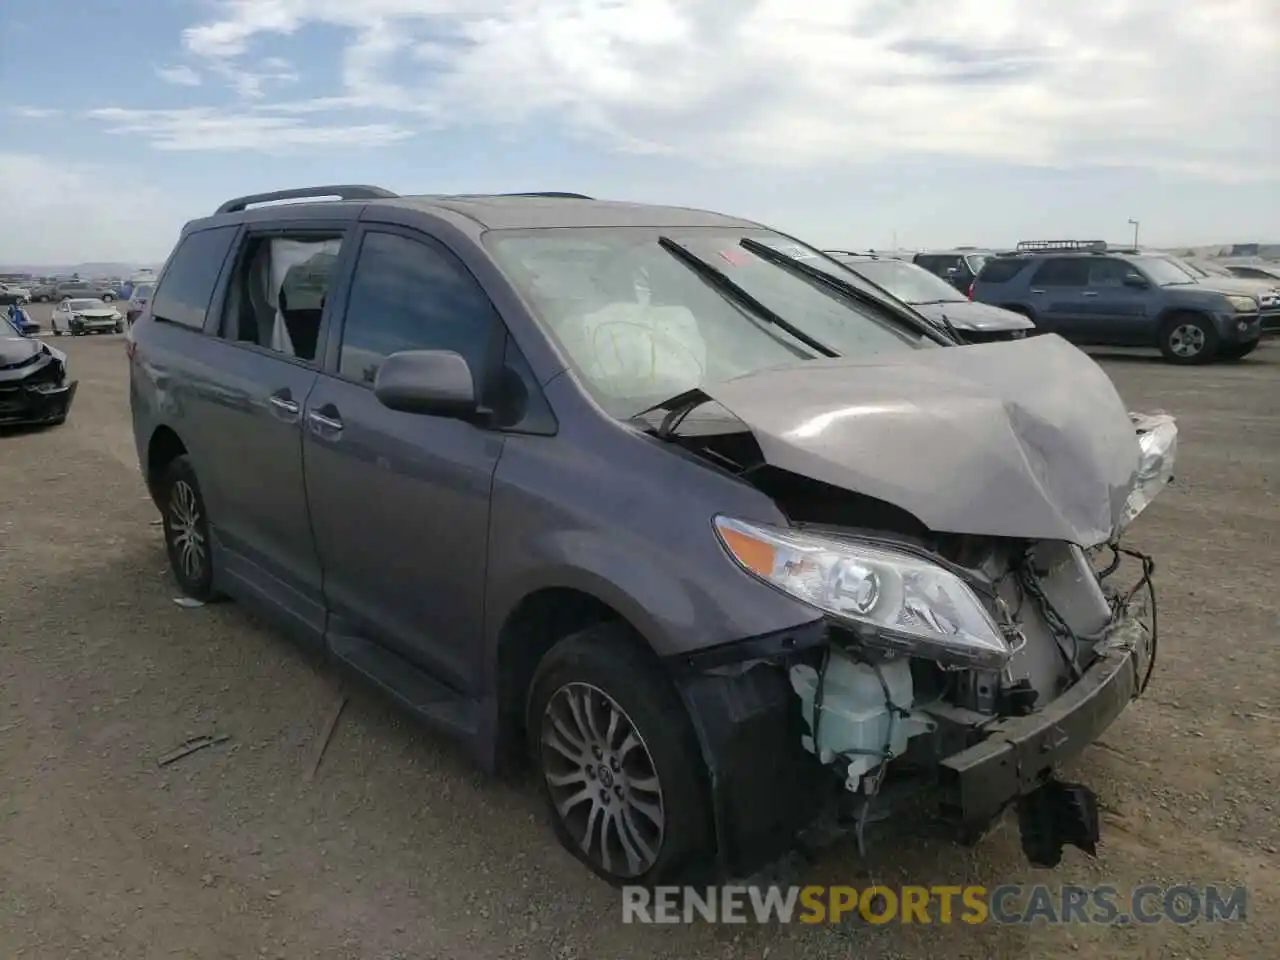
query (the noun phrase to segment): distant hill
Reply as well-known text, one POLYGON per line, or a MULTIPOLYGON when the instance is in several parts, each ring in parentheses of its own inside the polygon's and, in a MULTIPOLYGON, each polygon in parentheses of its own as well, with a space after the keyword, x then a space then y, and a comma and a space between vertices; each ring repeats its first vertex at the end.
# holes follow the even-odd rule
POLYGON ((117 262, 86 262, 77 264, 61 265, 4 264, 0 266, 0 273, 24 273, 36 276, 67 276, 75 274, 86 277, 106 276, 111 277, 127 277, 141 269, 159 269, 162 264, 136 264, 117 262))

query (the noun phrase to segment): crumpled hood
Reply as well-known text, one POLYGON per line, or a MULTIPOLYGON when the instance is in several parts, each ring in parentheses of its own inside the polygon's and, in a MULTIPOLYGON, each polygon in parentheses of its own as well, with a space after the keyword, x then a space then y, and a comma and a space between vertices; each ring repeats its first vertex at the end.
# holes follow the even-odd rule
POLYGON ((1055 335, 973 346, 924 349, 886 356, 808 361, 703 386, 700 390, 748 424, 770 465, 898 505, 937 532, 1066 541, 1087 547, 1108 541, 1118 525, 1139 465, 1140 450, 1129 414, 1106 373, 1084 353, 1055 335))
POLYGON ((73 311, 76 316, 92 319, 110 319, 118 316, 118 311, 114 308, 108 307, 106 308, 96 308, 73 311))
POLYGON ((1034 324, 1023 315, 982 303, 964 300, 915 305, 913 309, 936 322, 949 321, 957 330, 994 331, 1008 331, 1033 328, 1034 324))
POLYGON ((1245 278, 1213 277, 1200 278, 1195 282, 1198 287, 1219 293, 1230 294, 1239 294, 1256 296, 1280 289, 1280 281, 1273 283, 1264 280, 1245 278))

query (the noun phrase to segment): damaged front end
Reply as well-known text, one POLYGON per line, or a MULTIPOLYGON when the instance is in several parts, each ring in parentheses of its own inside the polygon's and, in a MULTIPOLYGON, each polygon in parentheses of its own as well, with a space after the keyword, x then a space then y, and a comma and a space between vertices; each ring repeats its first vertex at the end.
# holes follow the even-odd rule
MULTIPOLYGON (((677 442, 751 482, 770 495, 792 522, 785 528, 720 517, 714 526, 727 552, 746 573, 821 612, 822 618, 805 628, 684 657, 679 679, 711 769, 723 870, 740 876, 793 847, 796 833, 833 805, 861 842, 867 824, 908 810, 944 827, 959 842, 974 843, 1010 806, 1016 807, 1025 854, 1034 865, 1056 866, 1067 844, 1095 854, 1098 837, 1097 801, 1087 787, 1058 780, 1057 769, 1098 737, 1148 684, 1155 662, 1157 631, 1152 559, 1122 544, 1123 531, 1170 481, 1178 442, 1172 417, 1131 415, 1125 444, 1110 443, 1093 462, 1073 464, 1077 476, 1105 493, 1103 509, 1088 514, 1081 496, 1070 503, 1090 537, 939 532, 899 507, 780 468, 781 455, 722 428, 694 428, 677 442), (1110 474, 1129 449, 1128 481, 1113 498, 1110 474)), ((1072 516, 1066 508, 1043 512, 1045 528, 1072 516)), ((1054 478, 1039 476, 1035 496, 1053 488, 1054 478)), ((1015 408, 1008 419, 1024 424, 1031 418, 1015 408)), ((1041 462, 1053 460, 1054 450, 1040 449, 1041 462)), ((1037 436, 1050 435, 1042 415, 1037 436)))
POLYGON ((77 388, 77 382, 67 380, 66 355, 36 339, 18 338, 0 338, 0 427, 58 424, 65 420, 77 388))

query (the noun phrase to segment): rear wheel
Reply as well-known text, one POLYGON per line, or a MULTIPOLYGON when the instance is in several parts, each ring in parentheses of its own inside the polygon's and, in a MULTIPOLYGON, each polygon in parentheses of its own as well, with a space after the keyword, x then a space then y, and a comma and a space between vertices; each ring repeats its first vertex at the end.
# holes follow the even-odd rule
POLYGON ((188 457, 182 454, 170 462, 164 471, 157 488, 167 552, 174 577, 185 595, 206 602, 214 599, 212 556, 207 513, 196 474, 188 457))
POLYGON ((1257 349, 1260 344, 1260 340, 1255 340, 1248 343, 1241 343, 1229 344, 1221 346, 1218 352, 1218 357, 1223 360, 1233 361, 1242 359, 1253 353, 1257 349))
POLYGON ((619 624, 598 624, 560 642, 545 655, 533 679, 527 704, 526 723, 531 751, 558 839, 574 856, 611 884, 658 884, 674 878, 706 854, 712 832, 705 783, 705 767, 685 708, 668 678, 619 624))
POLYGON ((1212 324, 1206 319, 1197 315, 1183 314, 1170 317, 1162 327, 1159 344, 1162 355, 1170 362, 1181 364, 1201 364, 1209 362, 1216 356, 1218 347, 1218 335, 1212 324))

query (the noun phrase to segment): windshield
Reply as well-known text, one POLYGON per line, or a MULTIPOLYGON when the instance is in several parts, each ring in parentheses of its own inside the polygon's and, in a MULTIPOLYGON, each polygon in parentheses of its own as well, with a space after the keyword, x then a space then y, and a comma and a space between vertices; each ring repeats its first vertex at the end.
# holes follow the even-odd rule
POLYGON ((105 304, 103 301, 95 299, 78 299, 68 301, 68 310, 77 311, 90 310, 104 308, 105 304))
POLYGON ((545 332, 557 343, 582 384, 611 416, 625 418, 697 386, 820 356, 815 350, 721 293, 659 244, 660 238, 670 239, 723 274, 783 320, 841 356, 862 357, 935 345, 922 336, 836 294, 831 294, 739 246, 748 237, 846 279, 840 268, 812 249, 765 230, 665 228, 559 229, 489 232, 485 242, 534 310, 545 332))
POLYGON ((868 260, 844 264, 850 269, 909 304, 967 301, 966 297, 953 286, 925 269, 914 264, 893 260, 868 260))
POLYGON ((1170 257, 1166 260, 1180 269, 1193 279, 1198 279, 1208 276, 1208 273, 1191 263, 1174 257, 1170 257))
POLYGON ((150 296, 152 291, 152 284, 139 284, 133 288, 132 297, 138 299, 146 298, 150 296))
POLYGON ((1161 286, 1192 283, 1197 280, 1189 271, 1166 258, 1158 257, 1133 257, 1130 262, 1135 266, 1141 269, 1154 284, 1161 286))

